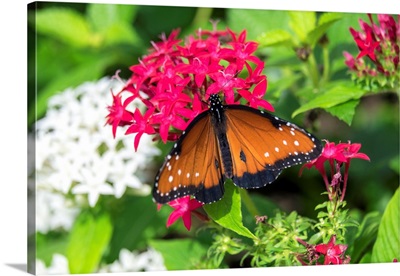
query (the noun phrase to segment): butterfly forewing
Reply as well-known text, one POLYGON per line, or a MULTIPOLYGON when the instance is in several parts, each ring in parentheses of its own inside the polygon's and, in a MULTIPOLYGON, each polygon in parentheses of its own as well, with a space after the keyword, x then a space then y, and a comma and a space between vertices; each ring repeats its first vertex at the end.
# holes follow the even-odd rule
POLYGON ((225 179, 223 175, 223 169, 216 139, 210 120, 210 116, 208 112, 204 112, 194 119, 176 143, 171 151, 167 156, 163 166, 158 173, 153 191, 153 197, 157 203, 165 203, 185 195, 193 195, 199 202, 210 203, 219 200, 223 194, 223 184, 225 179))
POLYGON ((321 144, 315 137, 293 124, 264 112, 249 107, 243 106, 230 105, 226 107, 225 113, 227 120, 227 137, 230 147, 233 166, 233 180, 236 185, 246 188, 255 188, 262 187, 271 182, 279 175, 282 169, 314 159, 321 153, 321 144))

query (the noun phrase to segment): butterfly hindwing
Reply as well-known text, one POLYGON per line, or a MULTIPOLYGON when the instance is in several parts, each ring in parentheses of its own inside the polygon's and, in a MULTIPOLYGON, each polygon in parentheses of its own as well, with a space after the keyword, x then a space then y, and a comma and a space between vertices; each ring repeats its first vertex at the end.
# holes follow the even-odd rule
POLYGON ((262 187, 275 180, 283 169, 298 164, 306 162, 318 157, 322 149, 320 142, 312 135, 293 124, 265 112, 245 106, 233 105, 228 105, 225 110, 225 115, 227 119, 227 128, 226 133, 231 152, 233 167, 233 182, 238 186, 245 188, 257 188, 262 187))
POLYGON ((167 156, 163 166, 159 170, 153 190, 153 197, 157 203, 165 203, 185 195, 192 195, 199 201, 205 203, 210 203, 218 200, 223 196, 225 179, 221 162, 221 158, 218 150, 218 146, 208 111, 202 113, 192 121, 176 143, 171 151, 167 156))

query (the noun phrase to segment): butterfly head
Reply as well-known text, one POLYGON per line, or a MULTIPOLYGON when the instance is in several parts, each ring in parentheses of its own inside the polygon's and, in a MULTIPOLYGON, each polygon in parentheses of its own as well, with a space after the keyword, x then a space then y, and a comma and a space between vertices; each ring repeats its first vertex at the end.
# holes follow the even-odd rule
POLYGON ((209 98, 209 101, 210 107, 217 106, 222 106, 222 102, 219 95, 217 94, 211 94, 209 98))
POLYGON ((214 122, 223 123, 224 119, 224 114, 223 116, 224 111, 224 107, 220 98, 218 95, 219 94, 211 94, 209 98, 209 103, 210 107, 209 111, 212 115, 212 119, 214 122))

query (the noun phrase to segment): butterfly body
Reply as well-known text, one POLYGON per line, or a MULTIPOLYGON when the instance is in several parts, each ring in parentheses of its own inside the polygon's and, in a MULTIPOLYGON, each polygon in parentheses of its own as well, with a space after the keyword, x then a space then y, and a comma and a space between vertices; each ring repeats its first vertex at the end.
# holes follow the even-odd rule
POLYGON ((199 201, 205 203, 211 203, 221 199, 224 193, 224 181, 230 178, 236 186, 247 189, 263 187, 276 179, 284 168, 309 161, 319 156, 322 150, 321 142, 311 134, 291 123, 265 112, 244 105, 223 105, 216 94, 210 96, 210 108, 197 116, 189 125, 175 144, 158 173, 155 180, 153 195, 154 200, 159 203, 166 203, 177 198, 187 195, 192 195, 199 201))

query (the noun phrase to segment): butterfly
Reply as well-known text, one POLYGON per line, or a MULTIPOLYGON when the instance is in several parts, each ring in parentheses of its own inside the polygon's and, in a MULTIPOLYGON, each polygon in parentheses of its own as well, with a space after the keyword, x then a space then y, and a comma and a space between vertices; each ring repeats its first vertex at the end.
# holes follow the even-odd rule
POLYGON ((155 202, 163 204, 184 196, 191 195, 199 201, 206 204, 216 202, 224 196, 224 184, 227 179, 231 179, 236 186, 247 189, 264 187, 275 180, 285 168, 312 160, 318 157, 322 151, 322 144, 315 136, 294 124, 260 110, 245 105, 223 105, 217 93, 209 97, 209 109, 196 116, 191 122, 174 145, 156 176, 152 194, 155 202))

